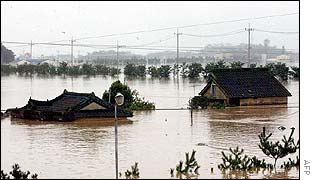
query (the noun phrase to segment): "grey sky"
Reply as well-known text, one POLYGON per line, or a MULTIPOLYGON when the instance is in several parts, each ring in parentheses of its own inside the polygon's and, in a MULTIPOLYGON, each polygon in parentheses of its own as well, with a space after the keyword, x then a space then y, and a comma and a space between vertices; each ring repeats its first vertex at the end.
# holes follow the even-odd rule
MULTIPOLYGON (((181 2, 1 2, 1 41, 46 42, 60 40, 71 39, 71 37, 78 38, 111 34, 180 26, 194 24, 205 23, 255 17, 299 12, 299 2, 293 2, 210 2, 188 2, 185 1, 181 2)), ((180 29, 180 32, 191 34, 203 35, 220 34, 233 31, 242 30, 250 23, 253 28, 274 31, 299 31, 299 15, 288 16, 220 24, 195 27, 180 29)), ((120 44, 129 45, 139 45, 154 42, 174 36, 175 29, 168 30, 129 35, 81 40, 74 43, 87 44, 99 44, 114 45, 118 40, 120 44)), ((247 43, 247 35, 245 32, 239 34, 221 37, 213 37, 201 38, 197 37, 181 36, 180 41, 180 46, 204 46, 208 44, 219 43, 229 43, 234 44, 247 43)), ((265 38, 271 39, 271 45, 275 45, 279 47, 283 45, 288 49, 298 49, 299 45, 298 34, 276 34, 257 32, 253 31, 253 43, 262 43, 265 38)), ((34 48, 34 56, 47 55, 56 54, 58 50, 60 54, 70 53, 70 47, 61 47, 37 45, 34 48)), ((5 45, 9 47, 18 55, 24 52, 29 52, 30 47, 12 47, 18 45, 10 44, 5 45)), ((97 50, 99 49, 75 47, 75 55, 97 50)), ((160 46, 176 46, 176 39, 174 38, 167 41, 153 45, 160 46)), ((154 51, 142 50, 132 50, 132 52, 144 54, 154 51)))

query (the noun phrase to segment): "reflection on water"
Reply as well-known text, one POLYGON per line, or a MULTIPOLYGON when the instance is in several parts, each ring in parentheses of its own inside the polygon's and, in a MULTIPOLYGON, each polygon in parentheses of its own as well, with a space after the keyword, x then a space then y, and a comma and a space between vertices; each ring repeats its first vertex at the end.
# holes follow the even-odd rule
MULTIPOLYGON (((221 161, 221 151, 227 151, 229 147, 235 148, 237 146, 244 148, 246 154, 266 159, 269 163, 273 160, 264 155, 258 147, 258 134, 262 131, 262 127, 266 127, 268 132, 273 132, 272 140, 280 140, 285 135, 289 135, 291 127, 296 127, 295 139, 298 139, 299 129, 299 113, 298 109, 299 95, 299 81, 290 81, 285 85, 294 96, 290 97, 288 107, 274 106, 267 107, 243 108, 237 107, 220 110, 215 109, 197 110, 193 111, 193 126, 191 126, 190 111, 186 110, 177 111, 173 110, 136 111, 129 122, 120 123, 118 130, 119 136, 119 168, 122 173, 135 162, 139 162, 140 178, 170 178, 169 168, 174 168, 179 161, 185 159, 185 152, 197 151, 196 156, 199 165, 201 165, 199 178, 299 178, 298 170, 294 169, 287 171, 280 170, 276 173, 264 172, 255 172, 223 173, 216 168, 221 161), (282 131, 277 128, 282 125, 287 128, 282 131), (214 168, 213 174, 209 171, 214 168)), ((17 162, 24 168, 39 174, 39 178, 115 178, 114 141, 114 126, 106 121, 95 121, 53 122, 31 121, 6 118, 1 121, 1 168, 8 172, 12 164, 17 162)), ((68 89, 81 92, 89 92, 94 91, 97 96, 101 97, 104 90, 108 88, 115 78, 98 76, 87 78, 83 77, 65 78, 60 77, 46 78, 35 77, 30 85, 30 79, 26 77, 9 76, 1 78, 1 109, 25 105, 32 91, 32 98, 39 99, 51 99, 62 93, 63 89, 68 89)), ((157 108, 163 108, 186 107, 189 98, 194 95, 194 84, 196 94, 206 85, 204 81, 179 80, 169 79, 129 79, 121 77, 133 89, 137 89, 145 99, 155 102, 157 108)), ((277 163, 279 165, 289 158, 285 158, 277 163)))

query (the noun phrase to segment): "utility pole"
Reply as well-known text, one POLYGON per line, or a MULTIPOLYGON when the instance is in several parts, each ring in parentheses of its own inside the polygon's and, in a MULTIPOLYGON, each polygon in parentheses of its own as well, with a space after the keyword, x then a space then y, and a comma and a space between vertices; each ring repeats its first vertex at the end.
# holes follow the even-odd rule
POLYGON ((176 65, 177 65, 176 68, 176 73, 178 77, 178 69, 179 55, 179 35, 182 35, 182 33, 179 33, 179 29, 177 27, 177 34, 176 32, 177 40, 177 52, 176 65))
POLYGON ((117 56, 116 54, 117 58, 117 74, 118 76, 118 71, 119 57, 119 44, 117 39, 117 51, 116 49, 117 56))
MULTIPOLYGON (((117 53, 116 55, 117 57, 117 75, 118 75, 118 71, 119 59, 119 48, 125 47, 125 45, 119 45, 118 40, 117 43, 117 51, 116 49, 117 53)), ((120 76, 118 76, 118 77, 119 77, 120 76)))
POLYGON ((33 45, 32 41, 31 39, 30 50, 30 59, 32 59, 32 55, 33 51, 32 53, 33 49, 32 47, 33 45))
POLYGON ((251 28, 250 27, 250 22, 249 24, 249 28, 245 28, 246 31, 248 31, 248 65, 247 66, 249 69, 250 65, 250 48, 251 50, 250 43, 250 31, 253 31, 255 29, 251 28))
POLYGON ((74 41, 72 36, 71 43, 71 57, 72 67, 74 65, 73 56, 73 43, 74 41))

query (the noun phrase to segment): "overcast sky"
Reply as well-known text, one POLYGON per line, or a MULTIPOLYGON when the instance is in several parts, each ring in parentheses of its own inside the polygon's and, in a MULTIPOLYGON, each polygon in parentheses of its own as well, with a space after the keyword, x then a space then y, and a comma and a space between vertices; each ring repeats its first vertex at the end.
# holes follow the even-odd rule
MULTIPOLYGON (((156 29, 168 27, 175 27, 196 24, 208 23, 258 17, 265 16, 299 12, 299 2, 225 2, 213 2, 209 1, 193 2, 102 2, 5 2, 1 1, 1 41, 38 42, 46 42, 62 40, 69 40, 60 43, 68 43, 72 36, 75 39, 112 34, 156 29)), ((183 28, 178 29, 182 33, 197 35, 210 35, 221 34, 243 30, 250 23, 253 28, 271 31, 297 32, 299 29, 299 14, 288 16, 224 23, 183 28)), ((135 34, 78 40, 74 43, 81 44, 95 44, 114 45, 118 42, 122 45, 136 45, 149 44, 153 42, 152 46, 176 46, 176 39, 174 35, 176 28, 168 30, 135 34), (156 43, 166 39, 170 39, 160 43, 156 43)), ((227 43, 234 44, 247 43, 247 32, 228 36, 216 37, 204 37, 180 36, 180 46, 193 46, 202 47, 208 44, 221 43, 227 43)), ((293 49, 297 50, 299 46, 298 34, 277 34, 254 31, 252 37, 252 43, 263 43, 263 40, 267 38, 271 40, 271 45, 275 45, 279 47, 283 45, 288 49, 293 49)), ((70 47, 60 47, 54 46, 34 45, 34 56, 57 54, 70 54, 70 47)), ((16 44, 4 44, 12 49, 17 55, 23 53, 29 52, 29 46, 20 47, 16 44)), ((75 47, 74 51, 75 57, 79 52, 81 55, 100 49, 90 48, 75 47)), ((132 52, 144 54, 154 51, 144 50, 132 50, 132 52)))

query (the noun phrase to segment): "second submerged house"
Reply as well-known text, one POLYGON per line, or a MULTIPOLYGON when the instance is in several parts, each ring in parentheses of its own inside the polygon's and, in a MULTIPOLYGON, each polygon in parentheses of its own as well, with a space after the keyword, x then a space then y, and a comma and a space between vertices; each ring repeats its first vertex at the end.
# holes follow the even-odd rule
POLYGON ((213 70, 210 74, 210 76, 207 84, 202 90, 199 94, 209 98, 211 102, 221 102, 227 105, 232 106, 260 105, 283 104, 287 104, 288 98, 291 94, 275 77, 271 75, 267 68, 240 68, 238 69, 221 69, 213 70))
MULTIPOLYGON (((99 98, 93 93, 84 93, 68 92, 66 89, 62 94, 55 98, 51 100, 43 101, 34 100, 30 98, 27 104, 23 107, 10 110, 13 117, 27 119, 49 120, 64 121, 72 121, 76 119, 83 118, 115 118, 114 105, 103 100, 99 98)), ((124 118, 133 116, 131 112, 122 109, 117 106, 117 117, 124 118)))

